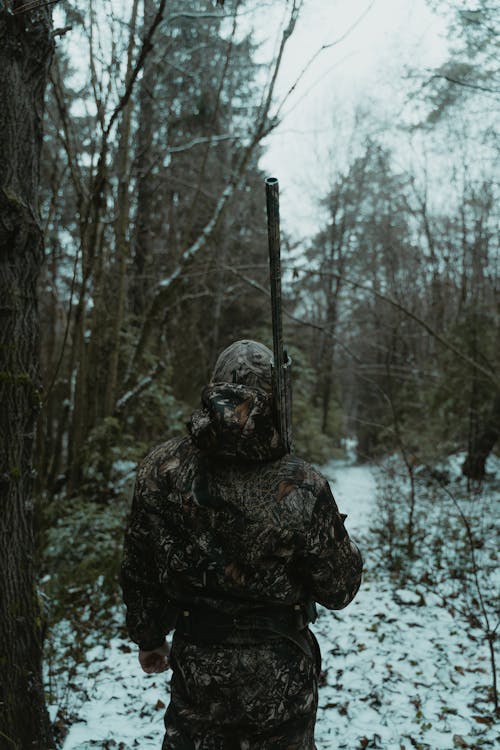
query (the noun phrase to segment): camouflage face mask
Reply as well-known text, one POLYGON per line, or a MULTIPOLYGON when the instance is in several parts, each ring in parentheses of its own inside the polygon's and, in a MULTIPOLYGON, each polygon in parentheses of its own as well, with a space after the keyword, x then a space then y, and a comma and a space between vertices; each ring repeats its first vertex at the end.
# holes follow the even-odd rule
POLYGON ((222 383, 220 382, 239 384, 261 388, 271 394, 272 386, 271 364, 273 356, 272 351, 263 344, 250 340, 241 340, 235 342, 225 349, 218 357, 212 377, 212 383, 222 383))

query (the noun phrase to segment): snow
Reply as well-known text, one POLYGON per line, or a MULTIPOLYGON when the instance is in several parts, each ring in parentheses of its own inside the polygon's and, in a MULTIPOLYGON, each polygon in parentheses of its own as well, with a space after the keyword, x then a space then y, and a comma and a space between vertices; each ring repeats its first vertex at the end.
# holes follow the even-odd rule
POLYGON ((161 748, 163 710, 168 700, 163 676, 146 676, 141 671, 137 660, 129 645, 116 638, 107 647, 97 646, 89 650, 87 656, 89 665, 83 674, 79 673, 79 688, 90 697, 80 708, 78 723, 74 724, 64 744, 64 750, 101 746, 105 742, 113 741, 126 747, 137 747, 140 739, 140 748, 161 748))
POLYGON ((132 472, 136 470, 137 466, 137 462, 128 460, 119 459, 114 461, 112 469, 116 474, 123 475, 128 475, 132 472))
MULTIPOLYGON (((317 750, 366 748, 452 750, 456 748, 494 748, 499 737, 492 720, 492 703, 487 701, 491 675, 483 631, 443 607, 440 594, 395 581, 375 540, 374 526, 377 521, 377 469, 336 461, 323 468, 341 511, 348 514, 346 526, 363 551, 366 574, 357 598, 344 610, 334 613, 321 608, 314 630, 320 644, 323 657, 316 736, 317 750)), ((162 743, 164 706, 168 703, 168 675, 143 675, 138 664, 134 645, 117 636, 106 645, 87 644, 86 663, 75 664, 67 688, 60 682, 59 699, 50 708, 53 719, 59 710, 72 721, 63 750, 89 750, 96 747, 159 749, 162 743)), ((61 639, 72 637, 61 622, 61 639)), ((120 610, 113 612, 118 624, 123 614, 120 610)), ((494 514, 494 496, 490 506, 494 514)))
POLYGON ((356 599, 346 610, 336 613, 323 610, 315 628, 323 655, 324 684, 321 689, 317 727, 317 749, 370 747, 397 750, 413 747, 448 750, 457 747, 495 747, 495 729, 488 730, 489 715, 481 713, 478 698, 484 694, 489 681, 488 653, 480 630, 467 628, 440 605, 440 596, 395 587, 373 543, 373 524, 376 513, 376 488, 374 471, 368 468, 331 463, 325 472, 330 480, 340 509, 349 512, 348 529, 358 540, 365 556, 364 582, 356 599))

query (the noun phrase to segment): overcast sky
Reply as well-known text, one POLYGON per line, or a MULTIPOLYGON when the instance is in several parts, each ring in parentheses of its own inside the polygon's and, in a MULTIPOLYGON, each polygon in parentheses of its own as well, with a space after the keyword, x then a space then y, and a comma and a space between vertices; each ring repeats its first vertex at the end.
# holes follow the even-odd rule
MULTIPOLYGON (((278 84, 278 99, 285 94, 307 62, 322 45, 329 44, 345 36, 339 43, 321 53, 297 87, 284 110, 287 114, 279 127, 267 142, 267 151, 262 161, 262 167, 280 179, 283 226, 297 236, 311 235, 317 225, 318 215, 315 206, 314 191, 317 184, 320 193, 326 189, 331 168, 331 152, 335 155, 336 133, 360 105, 375 109, 383 122, 388 117, 394 121, 401 115, 408 87, 404 79, 407 66, 423 71, 443 61, 447 48, 443 21, 431 13, 425 0, 307 0, 293 36, 289 41, 278 84)), ((271 10, 256 33, 267 41, 260 53, 263 57, 272 51, 279 28, 280 15, 276 6, 274 14, 271 10)), ((341 164, 346 154, 338 153, 338 159, 341 164)), ((282 11, 285 4, 277 3, 282 11)))
MULTIPOLYGON (((431 13, 425 0, 304 0, 302 11, 294 32, 287 45, 276 88, 276 102, 282 99, 310 60, 325 45, 332 45, 316 57, 283 108, 281 124, 267 140, 262 169, 280 179, 282 224, 284 229, 298 238, 312 235, 318 225, 317 198, 326 192, 333 167, 346 161, 348 154, 341 135, 349 130, 352 114, 360 105, 375 113, 384 128, 386 121, 396 125, 405 105, 408 85, 404 78, 408 66, 423 71, 438 64, 444 57, 447 47, 443 20, 431 13)), ((256 39, 260 44, 256 59, 267 62, 271 61, 292 1, 270 0, 256 3, 251 17, 256 39)), ((74 59, 82 53, 81 75, 86 77, 88 64, 86 45, 79 52, 77 36, 73 34, 69 40, 74 46, 74 59)), ((112 0, 128 19, 132 0, 112 0)), ((55 5, 55 25, 64 25, 64 16, 55 5)), ((242 29, 249 21, 246 10, 242 15, 242 29)), ((213 11, 212 0, 207 0, 207 7, 213 11)))

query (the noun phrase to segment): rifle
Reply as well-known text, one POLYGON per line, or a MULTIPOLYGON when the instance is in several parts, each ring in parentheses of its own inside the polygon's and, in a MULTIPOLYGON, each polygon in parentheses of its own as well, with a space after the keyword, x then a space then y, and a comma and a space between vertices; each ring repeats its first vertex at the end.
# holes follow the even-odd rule
POLYGON ((288 453, 292 452, 292 421, 291 360, 283 344, 281 290, 281 268, 280 245, 279 210, 279 184, 277 178, 271 177, 265 179, 268 232, 272 319, 273 341, 273 390, 276 425, 283 444, 288 453))

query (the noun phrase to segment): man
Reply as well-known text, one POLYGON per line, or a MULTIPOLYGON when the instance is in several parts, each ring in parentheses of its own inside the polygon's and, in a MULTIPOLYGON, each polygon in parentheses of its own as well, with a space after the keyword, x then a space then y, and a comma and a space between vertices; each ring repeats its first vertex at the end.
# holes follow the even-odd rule
POLYGON ((330 609, 342 609, 354 598, 360 583, 362 564, 360 553, 349 537, 326 480, 317 470, 296 456, 285 454, 274 425, 271 386, 271 351, 260 343, 244 340, 232 344, 218 358, 210 385, 203 390, 201 409, 194 413, 188 426, 190 437, 173 439, 151 451, 139 468, 132 512, 126 535, 122 582, 129 634, 139 646, 140 665, 148 674, 172 667, 171 700, 165 716, 165 750, 313 750, 320 658, 317 643, 307 626, 315 617, 315 601, 330 609), (170 656, 164 637, 175 628, 170 656))

